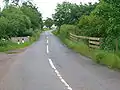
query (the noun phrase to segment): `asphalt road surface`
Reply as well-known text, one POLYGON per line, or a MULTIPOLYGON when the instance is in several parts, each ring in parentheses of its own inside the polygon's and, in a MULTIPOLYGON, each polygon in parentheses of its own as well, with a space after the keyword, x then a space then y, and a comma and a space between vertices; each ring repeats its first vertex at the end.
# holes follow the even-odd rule
POLYGON ((11 66, 8 73, 7 73, 1 81, 0 86, 0 90, 120 90, 120 73, 116 71, 111 70, 103 66, 95 64, 93 61, 79 54, 74 52, 61 43, 59 39, 53 35, 52 35, 50 31, 45 31, 47 32, 42 33, 40 38, 39 41, 30 46, 27 50, 20 54, 15 57, 15 61, 11 66))

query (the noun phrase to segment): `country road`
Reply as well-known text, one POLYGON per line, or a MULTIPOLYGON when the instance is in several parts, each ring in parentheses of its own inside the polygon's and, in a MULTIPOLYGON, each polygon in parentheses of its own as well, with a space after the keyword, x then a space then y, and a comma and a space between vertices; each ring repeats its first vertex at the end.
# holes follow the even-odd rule
POLYGON ((79 54, 74 52, 61 43, 59 39, 50 32, 52 31, 47 31, 42 33, 40 39, 26 50, 15 57, 15 61, 11 66, 8 72, 3 78, 1 81, 0 86, 0 90, 120 90, 120 73, 116 71, 111 70, 103 66, 96 64, 91 60, 79 54))

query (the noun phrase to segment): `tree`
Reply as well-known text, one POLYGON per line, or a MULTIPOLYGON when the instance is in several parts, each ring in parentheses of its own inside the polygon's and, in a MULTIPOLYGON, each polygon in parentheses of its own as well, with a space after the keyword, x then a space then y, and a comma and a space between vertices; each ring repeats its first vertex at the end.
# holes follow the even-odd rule
POLYGON ((57 25, 59 27, 64 24, 66 24, 70 22, 68 20, 70 19, 68 19, 70 14, 69 15, 70 11, 70 7, 71 3, 67 2, 63 2, 62 4, 58 4, 55 10, 56 11, 54 15, 53 14, 53 18, 56 26, 57 25))
POLYGON ((5 4, 5 7, 8 7, 9 1, 10 0, 4 0, 5 4))
POLYGON ((42 17, 42 15, 37 9, 31 2, 24 2, 21 8, 21 11, 27 16, 28 16, 32 24, 32 28, 35 29, 38 27, 42 28, 43 24, 42 17))
POLYGON ((53 24, 53 20, 51 18, 47 18, 44 23, 44 24, 47 28, 51 29, 51 28, 53 24))
POLYGON ((98 16, 103 18, 107 21, 108 25, 107 24, 107 29, 105 29, 106 37, 104 37, 105 44, 104 42, 105 45, 104 46, 105 49, 109 49, 113 50, 115 49, 113 41, 114 42, 115 40, 118 41, 120 34, 120 28, 119 30, 120 26, 120 21, 119 23, 120 19, 120 1, 118 0, 101 0, 99 4, 96 8, 92 13, 94 15, 98 15, 98 16))
POLYGON ((70 25, 78 23, 79 19, 82 15, 89 15, 94 8, 96 7, 97 3, 93 4, 93 6, 90 2, 87 6, 87 4, 84 5, 80 4, 80 5, 69 3, 71 2, 63 2, 62 4, 58 4, 55 10, 55 14, 53 14, 53 17, 55 25, 59 27, 64 24, 72 24, 70 25))
POLYGON ((92 15, 92 14, 88 16, 87 15, 83 15, 80 19, 79 24, 78 22, 79 30, 78 32, 80 32, 75 34, 77 34, 80 35, 78 34, 85 36, 100 37, 105 37, 106 35, 105 29, 106 29, 108 25, 107 26, 107 21, 103 18, 96 15, 92 15))
POLYGON ((8 19, 2 16, 1 18, 0 16, 0 39, 5 38, 7 38, 7 34, 6 34, 8 22, 8 19))
POLYGON ((25 32, 26 31, 31 28, 31 22, 29 18, 30 17, 28 17, 25 15, 24 14, 20 9, 12 5, 7 8, 4 8, 2 12, 3 16, 9 20, 8 23, 6 34, 10 37, 13 36, 23 36, 25 32))
POLYGON ((5 6, 1 12, 0 10, 0 45, 4 46, 5 41, 4 43, 2 40, 3 38, 8 39, 12 37, 17 37, 30 36, 35 35, 36 30, 34 29, 38 28, 42 28, 43 27, 42 16, 40 12, 38 10, 35 5, 34 5, 30 2, 25 2, 21 5, 19 5, 19 1, 21 0, 12 0, 10 1, 14 1, 12 3, 8 2, 11 0, 5 0, 4 0, 6 4, 6 8, 5 6))

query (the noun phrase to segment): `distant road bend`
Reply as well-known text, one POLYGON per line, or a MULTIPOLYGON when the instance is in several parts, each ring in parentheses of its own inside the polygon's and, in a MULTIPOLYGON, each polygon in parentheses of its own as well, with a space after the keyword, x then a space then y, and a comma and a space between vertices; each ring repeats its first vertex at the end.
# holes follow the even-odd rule
POLYGON ((96 64, 91 60, 74 52, 61 43, 59 39, 50 32, 52 31, 47 31, 42 33, 40 38, 37 42, 32 45, 25 51, 15 57, 15 61, 11 66, 8 72, 1 81, 0 86, 0 90, 120 90, 120 73, 109 69, 105 67, 96 64))

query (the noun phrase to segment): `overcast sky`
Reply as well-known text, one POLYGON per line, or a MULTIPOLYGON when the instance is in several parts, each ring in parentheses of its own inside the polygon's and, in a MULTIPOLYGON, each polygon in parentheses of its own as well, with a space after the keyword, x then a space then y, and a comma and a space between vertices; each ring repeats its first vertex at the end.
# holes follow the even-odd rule
MULTIPOLYGON (((80 2, 85 3, 91 2, 94 3, 99 1, 97 0, 32 0, 37 6, 39 8, 39 12, 40 10, 44 19, 47 17, 51 17, 52 13, 53 14, 56 7, 57 3, 62 3, 64 1, 69 1, 70 2, 79 4, 80 2)), ((0 6, 3 6, 3 0, 0 0, 0 6)))

